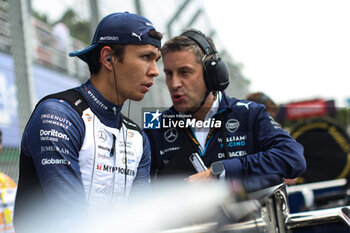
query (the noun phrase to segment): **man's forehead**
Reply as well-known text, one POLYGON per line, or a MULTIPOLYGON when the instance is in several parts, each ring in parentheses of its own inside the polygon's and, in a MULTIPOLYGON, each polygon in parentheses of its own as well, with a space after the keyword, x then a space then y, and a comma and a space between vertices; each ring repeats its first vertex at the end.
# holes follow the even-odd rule
MULTIPOLYGON (((164 65, 163 71, 172 71, 193 70, 198 69, 202 67, 202 64, 195 62, 187 62, 183 60, 179 59, 179 62, 164 62, 163 61, 164 65)), ((162 60, 164 61, 164 59, 162 60)))
POLYGON ((198 63, 198 62, 195 55, 192 51, 184 50, 182 51, 175 51, 167 53, 162 56, 163 58, 163 62, 164 64, 171 63, 176 63, 177 66, 184 66, 189 64, 193 64, 197 63, 201 65, 201 62, 198 63))
POLYGON ((171 50, 161 54, 164 56, 177 54, 178 55, 182 54, 186 55, 184 54, 188 55, 191 54, 195 55, 196 54, 192 51, 194 50, 187 49, 185 50, 171 50))
POLYGON ((152 51, 160 54, 160 52, 159 48, 153 45, 149 44, 137 45, 131 44, 127 44, 125 48, 130 50, 141 51, 152 51))

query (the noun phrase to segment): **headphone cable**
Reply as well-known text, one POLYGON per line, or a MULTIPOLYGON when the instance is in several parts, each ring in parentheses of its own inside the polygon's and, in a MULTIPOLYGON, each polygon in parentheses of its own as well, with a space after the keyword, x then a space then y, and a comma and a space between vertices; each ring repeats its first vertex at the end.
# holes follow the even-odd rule
MULTIPOLYGON (((127 162, 128 164, 126 145, 127 147, 127 129, 125 126, 125 133, 123 133, 124 148, 125 158, 125 162, 124 179, 124 198, 126 198, 127 179, 127 162)), ((115 72, 115 70, 114 65, 112 59, 110 62, 112 66, 114 79, 115 89, 116 93, 117 105, 120 104, 119 99, 117 83, 116 79, 117 79, 115 72)), ((129 99, 128 116, 129 118, 130 110, 130 101, 129 99)), ((123 123, 122 119, 121 120, 121 126, 120 128, 122 131, 123 127, 123 123)), ((120 114, 120 118, 123 118, 122 117, 120 114)), ((114 184, 113 185, 114 187, 114 184)))

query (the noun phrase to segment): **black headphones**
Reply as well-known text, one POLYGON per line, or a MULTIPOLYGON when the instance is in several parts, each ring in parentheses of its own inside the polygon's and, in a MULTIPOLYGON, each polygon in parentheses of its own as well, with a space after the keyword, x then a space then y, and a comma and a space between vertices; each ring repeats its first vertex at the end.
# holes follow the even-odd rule
POLYGON ((204 61, 207 56, 218 52, 214 50, 207 39, 205 35, 198 31, 192 30, 188 30, 181 34, 181 36, 185 36, 196 42, 205 54, 202 59, 204 79, 206 86, 209 91, 222 91, 226 89, 229 84, 229 74, 227 66, 225 62, 220 58, 212 58, 207 61, 204 61))
POLYGON ((106 61, 110 63, 112 63, 112 59, 111 55, 107 55, 106 57, 106 61))

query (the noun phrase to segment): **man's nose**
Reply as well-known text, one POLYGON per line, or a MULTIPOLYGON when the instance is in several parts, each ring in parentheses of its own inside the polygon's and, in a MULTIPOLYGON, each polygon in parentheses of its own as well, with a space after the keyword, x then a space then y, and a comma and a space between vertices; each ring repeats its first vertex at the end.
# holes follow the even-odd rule
POLYGON ((159 75, 159 71, 158 70, 156 61, 152 62, 152 63, 149 69, 148 76, 151 76, 153 78, 158 76, 159 75))
POLYGON ((179 77, 175 72, 172 78, 171 83, 173 89, 177 89, 177 88, 181 87, 182 83, 181 84, 181 79, 179 77))

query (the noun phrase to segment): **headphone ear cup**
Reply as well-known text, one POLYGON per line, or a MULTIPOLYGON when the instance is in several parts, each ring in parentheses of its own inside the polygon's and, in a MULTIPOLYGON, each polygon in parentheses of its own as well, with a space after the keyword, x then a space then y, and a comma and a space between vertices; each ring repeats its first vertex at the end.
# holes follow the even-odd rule
POLYGON ((222 91, 226 89, 228 86, 230 81, 230 77, 228 68, 226 64, 223 60, 219 59, 216 69, 217 77, 216 81, 217 83, 217 89, 218 91, 222 91))
MULTIPOLYGON (((210 70, 208 71, 207 67, 204 63, 203 65, 203 75, 206 87, 207 87, 208 91, 211 91, 213 89, 212 85, 211 81, 212 83, 211 77, 210 79, 211 75, 209 74, 210 70)), ((210 68, 209 66, 208 68, 210 68)))
MULTIPOLYGON (((204 80, 208 91, 222 91, 226 89, 229 84, 229 74, 228 69, 224 61, 222 61, 220 57, 215 59, 214 57, 203 63, 203 72, 204 80)), ((196 42, 203 52, 205 56, 213 54, 217 54, 217 53, 208 40, 204 34, 200 32, 192 30, 188 30, 180 35, 185 36, 196 42)))
POLYGON ((229 72, 226 63, 220 58, 216 59, 211 59, 206 62, 205 63, 203 68, 204 78, 207 88, 210 91, 222 91, 226 89, 229 84, 229 72))

